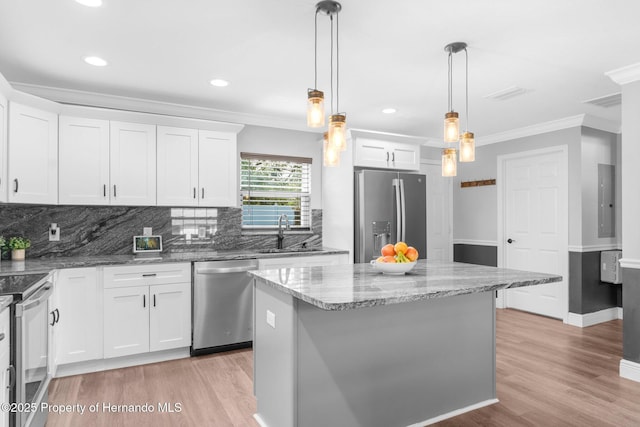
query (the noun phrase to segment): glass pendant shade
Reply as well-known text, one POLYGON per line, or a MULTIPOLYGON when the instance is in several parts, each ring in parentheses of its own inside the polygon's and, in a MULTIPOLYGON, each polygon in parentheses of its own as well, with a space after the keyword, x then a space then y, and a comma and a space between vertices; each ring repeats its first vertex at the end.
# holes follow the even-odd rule
POLYGON ((332 147, 334 147, 338 151, 345 151, 347 146, 346 141, 346 114, 335 114, 330 116, 329 125, 328 135, 328 139, 332 147))
POLYGON ((452 177, 457 175, 456 150, 450 148, 443 150, 442 158, 442 177, 452 177))
POLYGON ((470 132, 464 132, 461 137, 460 142, 460 162, 473 162, 475 159, 475 145, 474 134, 470 132))
POLYGON ((334 147, 330 144, 328 136, 328 132, 325 131, 323 141, 323 163, 325 167, 332 167, 339 166, 340 162, 340 152, 334 147))
POLYGON ((444 128, 444 142, 453 143, 458 142, 459 138, 459 120, 458 113, 453 111, 445 113, 444 128))
POLYGON ((309 89, 308 92, 307 117, 307 125, 313 128, 320 127, 324 126, 325 122, 324 101, 324 92, 314 89, 309 89))

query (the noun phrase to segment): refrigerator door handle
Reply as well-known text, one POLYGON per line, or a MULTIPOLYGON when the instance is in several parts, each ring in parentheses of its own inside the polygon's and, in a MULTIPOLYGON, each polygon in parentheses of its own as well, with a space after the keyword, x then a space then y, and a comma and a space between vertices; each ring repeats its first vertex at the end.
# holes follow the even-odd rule
POLYGON ((401 215, 401 238, 398 240, 405 242, 406 240, 406 214, 405 201, 404 180, 399 178, 400 188, 400 193, 401 215))
POLYGON ((400 241, 402 233, 402 226, 403 214, 401 206, 401 196, 400 185, 401 179, 393 179, 392 184, 394 188, 396 208, 396 241, 400 241))

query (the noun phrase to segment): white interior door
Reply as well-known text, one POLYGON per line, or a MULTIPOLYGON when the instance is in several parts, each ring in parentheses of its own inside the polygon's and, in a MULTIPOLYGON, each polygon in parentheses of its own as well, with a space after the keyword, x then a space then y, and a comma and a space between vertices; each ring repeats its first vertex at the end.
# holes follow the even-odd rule
POLYGON ((498 228, 502 231, 501 242, 501 252, 502 266, 507 268, 563 275, 563 282, 507 290, 505 296, 505 306, 565 320, 568 312, 567 284, 568 258, 567 248, 568 242, 568 191, 567 156, 566 147, 555 147, 551 150, 523 153, 513 156, 504 156, 498 159, 502 175, 499 181, 503 183, 501 188, 503 221, 498 228))
POLYGON ((427 258, 431 260, 436 260, 451 261, 453 258, 453 252, 451 222, 451 180, 441 176, 441 164, 422 163, 420 172, 426 175, 427 232, 427 258))

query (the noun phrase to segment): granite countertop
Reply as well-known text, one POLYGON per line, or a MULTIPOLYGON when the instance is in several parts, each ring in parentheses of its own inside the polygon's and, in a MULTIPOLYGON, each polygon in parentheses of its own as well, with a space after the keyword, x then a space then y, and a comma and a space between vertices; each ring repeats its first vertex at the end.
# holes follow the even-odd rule
POLYGON ((7 276, 41 273, 47 273, 57 269, 90 267, 112 265, 144 265, 154 263, 181 262, 191 262, 266 258, 339 254, 345 254, 349 251, 327 248, 302 248, 300 249, 284 249, 280 250, 272 249, 215 251, 181 252, 161 254, 153 258, 142 258, 129 255, 83 256, 73 257, 39 258, 27 259, 23 261, 0 261, 0 277, 7 276))
POLYGON ((485 292, 514 287, 528 286, 561 281, 561 276, 460 263, 419 260, 416 266, 406 275, 385 275, 374 269, 370 264, 334 265, 323 267, 308 267, 250 271, 249 273, 276 289, 325 310, 333 311, 392 304, 481 292, 485 292))
MULTIPOLYGON (((26 294, 31 293, 30 289, 35 285, 48 276, 48 273, 39 273, 37 274, 31 274, 15 275, 3 277, 0 277, 0 295, 4 296, 9 295, 15 296, 17 299, 21 299, 26 294)), ((3 301, 0 301, 0 306, 2 305, 3 301)))

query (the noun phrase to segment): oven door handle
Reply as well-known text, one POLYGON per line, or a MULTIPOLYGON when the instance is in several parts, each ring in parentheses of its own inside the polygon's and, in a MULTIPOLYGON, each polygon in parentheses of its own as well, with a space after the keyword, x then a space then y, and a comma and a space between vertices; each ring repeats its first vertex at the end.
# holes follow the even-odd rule
MULTIPOLYGON (((50 281, 46 283, 38 292, 31 297, 26 300, 23 304, 17 304, 22 310, 20 311, 24 312, 36 307, 42 303, 42 302, 46 302, 53 292, 53 287, 50 281)), ((18 315, 18 313, 15 314, 18 315)))

